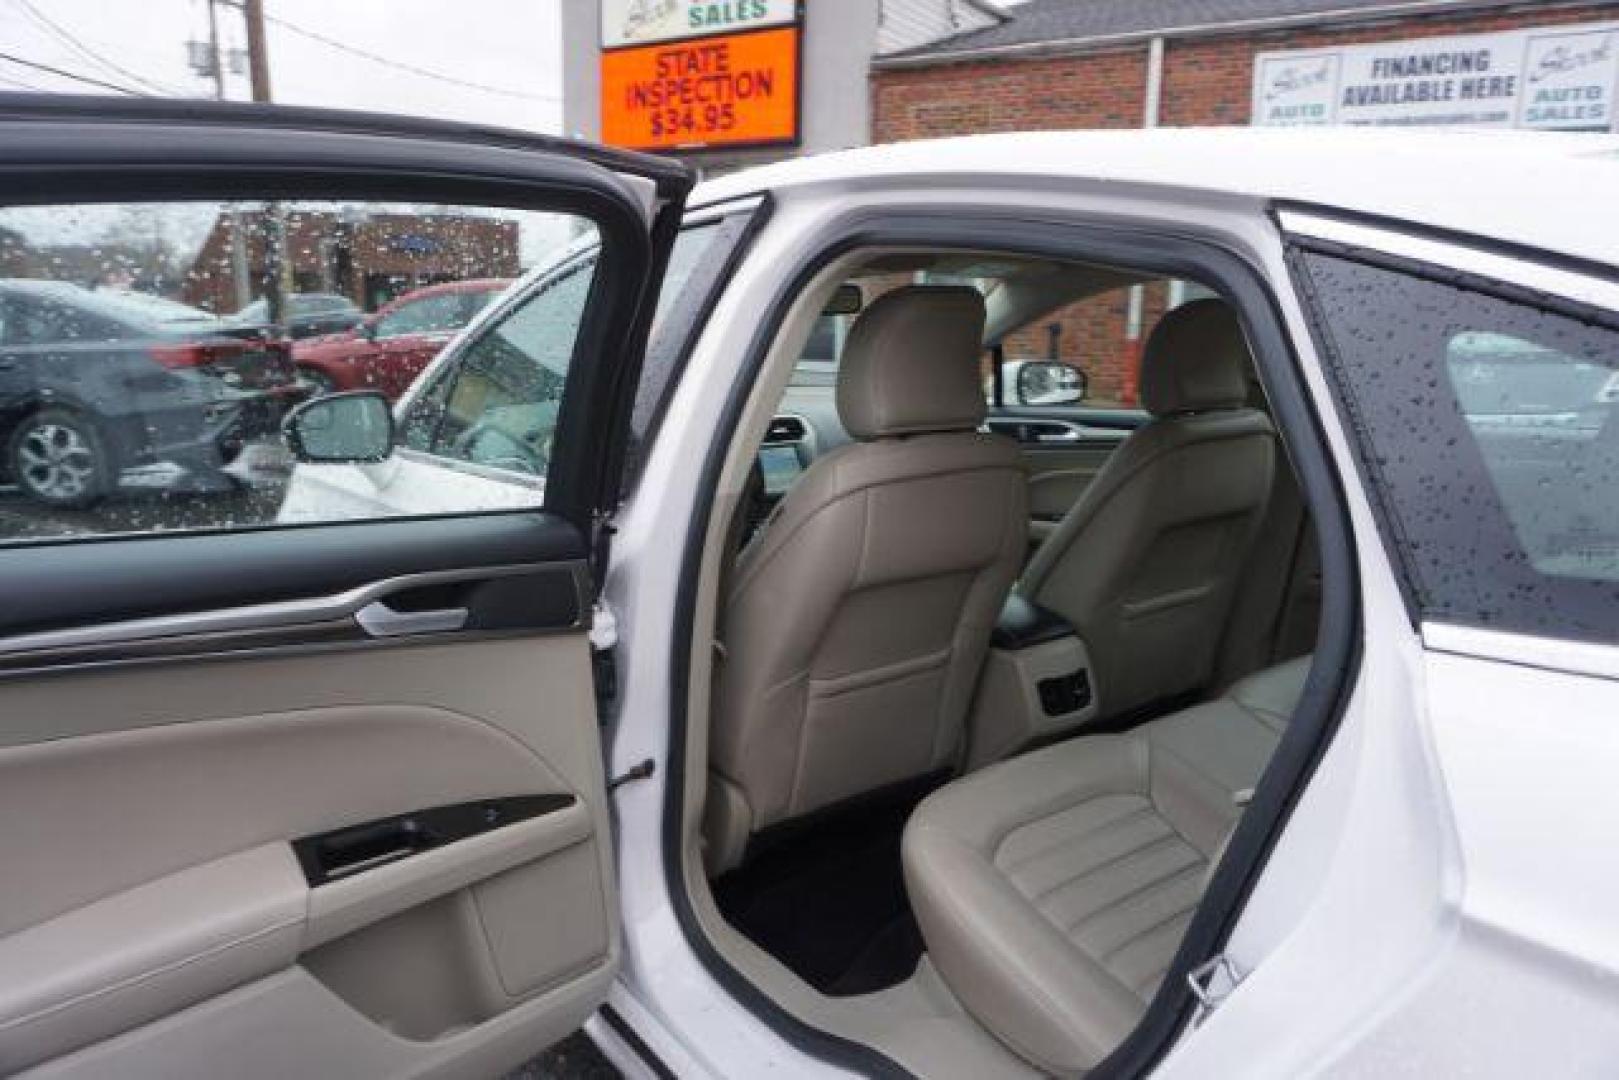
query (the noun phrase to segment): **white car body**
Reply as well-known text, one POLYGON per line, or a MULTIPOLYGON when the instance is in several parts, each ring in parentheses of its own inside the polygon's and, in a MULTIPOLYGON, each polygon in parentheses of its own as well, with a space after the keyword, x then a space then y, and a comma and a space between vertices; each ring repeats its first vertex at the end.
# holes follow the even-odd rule
MULTIPOLYGON (((1336 734, 1266 866, 1224 954, 1241 982, 1177 1044, 1155 1073, 1166 1077, 1350 1075, 1610 1075, 1618 1060, 1619 876, 1606 853, 1619 812, 1618 648, 1431 622, 1412 627, 1346 432, 1329 418, 1323 434, 1345 486, 1359 579, 1361 660, 1336 734)), ((622 510, 607 593, 620 631, 622 694, 610 774, 668 754, 672 634, 683 556, 668 523, 689 521, 701 502, 697 462, 712 451, 725 394, 741 375, 756 320, 826 221, 883 208, 1001 208, 1152 227, 1205 239, 1238 253, 1274 284, 1307 388, 1324 417, 1333 418, 1328 382, 1285 263, 1282 228, 1451 267, 1619 311, 1619 284, 1574 263, 1619 267, 1619 234, 1610 228, 1619 146, 1615 138, 1331 131, 1026 134, 887 146, 769 167, 700 186, 692 208, 768 194, 773 214, 727 285, 693 353, 635 493, 622 510), (1490 249, 1402 229, 1401 222, 1492 239, 1490 249)), ((645 1045, 681 1076, 827 1076, 829 1066, 789 1042, 717 981, 681 930, 663 861, 666 770, 619 791, 619 874, 628 955, 612 1004, 645 1045)), ((589 1030, 627 1068, 640 1068, 621 1035, 598 1019, 589 1030)))
MULTIPOLYGON (((888 211, 1024 213, 1194 237, 1238 255, 1269 281, 1344 490, 1358 578, 1360 665, 1335 734, 1261 874, 1225 950, 1217 1007, 1183 1033, 1155 1076, 1611 1075, 1619 1065, 1619 872, 1607 854, 1619 812, 1619 646, 1498 632, 1435 620, 1412 626, 1390 554, 1286 262, 1285 233, 1468 272, 1619 313, 1619 234, 1612 227, 1619 138, 1298 130, 1024 134, 886 146, 771 166, 700 185, 687 214, 768 197, 772 212, 725 283, 691 353, 633 493, 620 511, 605 599, 615 617, 621 687, 608 774, 668 760, 677 627, 685 526, 703 511, 702 463, 725 437, 726 395, 743 380, 759 314, 795 276, 827 222, 888 211)), ((627 955, 610 1003, 621 1026, 594 1019, 587 1030, 630 1075, 648 1075, 647 1050, 680 1076, 819 1077, 836 1071, 736 997, 692 943, 665 862, 668 768, 616 792, 619 889, 627 955)), ((436 511, 446 465, 407 453, 375 466, 299 466, 283 520, 436 511)), ((533 490, 491 470, 461 470, 491 509, 532 505, 533 490)), ((463 332, 428 375, 548 270, 541 267, 463 332)))

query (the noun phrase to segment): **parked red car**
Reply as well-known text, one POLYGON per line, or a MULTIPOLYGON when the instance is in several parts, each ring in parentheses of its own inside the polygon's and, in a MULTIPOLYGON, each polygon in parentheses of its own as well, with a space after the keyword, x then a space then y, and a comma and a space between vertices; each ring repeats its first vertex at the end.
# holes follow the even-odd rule
POLYGON ((300 341, 294 344, 293 355, 300 377, 315 386, 317 393, 364 389, 378 390, 392 401, 400 395, 452 337, 510 283, 508 279, 475 279, 426 286, 398 297, 367 318, 353 330, 300 341))

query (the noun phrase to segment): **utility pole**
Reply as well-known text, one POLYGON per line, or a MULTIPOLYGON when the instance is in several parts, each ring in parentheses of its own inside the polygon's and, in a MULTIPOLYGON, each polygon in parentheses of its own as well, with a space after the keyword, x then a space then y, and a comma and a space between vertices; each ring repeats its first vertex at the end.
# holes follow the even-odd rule
POLYGON ((225 58, 223 45, 219 32, 217 12, 217 0, 208 0, 209 43, 212 53, 212 72, 215 88, 215 96, 217 100, 226 100, 227 96, 225 77, 225 58))
MULTIPOLYGON (((232 208, 221 219, 228 223, 232 274, 235 296, 235 308, 239 311, 252 300, 244 231, 245 221, 239 210, 232 208)), ((219 31, 217 8, 218 0, 207 0, 209 27, 209 42, 212 53, 212 71, 216 99, 223 101, 227 99, 225 52, 219 31)))
POLYGON ((272 98, 263 0, 244 0, 243 11, 246 24, 252 97, 255 102, 270 103, 272 98))
MULTIPOLYGON (((287 297, 293 293, 292 268, 287 252, 286 221, 283 209, 278 203, 271 203, 267 209, 267 221, 269 228, 267 256, 272 260, 267 282, 267 298, 271 322, 283 323, 287 297)), ((252 100, 257 103, 271 104, 272 97, 266 25, 263 0, 243 0, 242 7, 246 30, 252 100)))

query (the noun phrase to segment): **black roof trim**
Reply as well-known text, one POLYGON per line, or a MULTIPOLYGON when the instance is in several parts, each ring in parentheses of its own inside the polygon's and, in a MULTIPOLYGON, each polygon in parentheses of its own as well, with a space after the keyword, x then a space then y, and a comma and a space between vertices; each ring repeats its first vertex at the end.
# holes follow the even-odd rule
POLYGON ((253 125, 324 132, 473 143, 572 156, 612 170, 642 176, 654 182, 661 197, 683 197, 694 184, 694 176, 684 164, 669 158, 606 147, 599 144, 493 126, 379 113, 309 107, 190 99, 0 92, 0 120, 51 122, 253 125))

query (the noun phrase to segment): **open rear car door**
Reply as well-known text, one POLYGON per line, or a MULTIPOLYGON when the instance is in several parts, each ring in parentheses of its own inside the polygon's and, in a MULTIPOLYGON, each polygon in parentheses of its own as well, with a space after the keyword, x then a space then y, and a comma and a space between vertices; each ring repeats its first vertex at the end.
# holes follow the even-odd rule
MULTIPOLYGON (((339 508, 292 525, 277 521, 271 493, 233 502, 235 516, 188 516, 182 494, 134 496, 115 468, 95 509, 41 508, 0 487, 0 1074, 71 1077, 496 1076, 577 1028, 605 997, 621 951, 590 635, 601 513, 615 487, 653 300, 690 181, 681 165, 540 136, 312 110, 0 96, 0 278, 52 277, 50 254, 147 220, 152 244, 197 254, 172 267, 174 289, 237 288, 360 292, 406 265, 512 277, 594 229, 602 251, 589 285, 566 295, 498 301, 490 339, 436 395, 432 415, 329 408, 307 435, 333 438, 295 466, 373 476, 403 453, 444 465, 437 512, 339 508), (363 451, 371 431, 333 431, 356 418, 390 427, 391 443, 363 451), (479 503, 478 485, 507 484, 522 497, 479 503), (53 526, 9 532, 8 520, 53 526)), ((1 391, 25 463, 56 445, 39 430, 76 432, 90 454, 123 439, 120 411, 177 378, 199 404, 149 407, 139 454, 199 473, 199 445, 226 461, 253 432, 280 444, 254 369, 240 366, 211 383, 221 345, 151 348, 156 364, 109 397, 89 393, 109 349, 72 342, 40 345, 77 380, 1 391), (197 423, 182 453, 169 430, 197 423)), ((145 264, 130 271, 140 288, 165 284, 145 264)), ((107 262, 140 258, 126 238, 107 262)))

